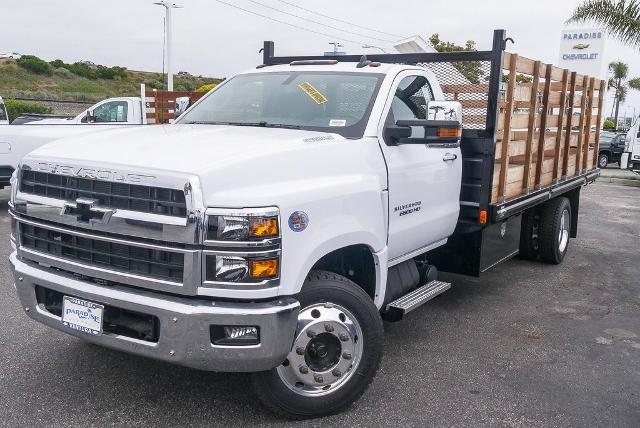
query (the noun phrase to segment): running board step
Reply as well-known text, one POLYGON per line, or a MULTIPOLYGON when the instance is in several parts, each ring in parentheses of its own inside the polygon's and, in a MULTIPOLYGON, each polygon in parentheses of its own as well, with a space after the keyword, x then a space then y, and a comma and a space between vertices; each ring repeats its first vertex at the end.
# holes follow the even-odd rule
POLYGON ((451 283, 435 280, 426 284, 390 303, 386 307, 386 311, 395 319, 401 319, 403 316, 451 288, 451 283))

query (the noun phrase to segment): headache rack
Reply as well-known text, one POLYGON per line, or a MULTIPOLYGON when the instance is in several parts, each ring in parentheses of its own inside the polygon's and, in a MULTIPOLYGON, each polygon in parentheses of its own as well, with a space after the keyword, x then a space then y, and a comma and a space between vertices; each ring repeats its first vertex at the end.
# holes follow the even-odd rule
MULTIPOLYGON (((463 174, 460 202, 461 206, 460 229, 475 230, 517 214, 529 207, 552 197, 555 193, 568 191, 595 179, 598 175, 596 154, 602 117, 601 113, 604 99, 605 81, 505 52, 508 39, 505 30, 494 30, 492 50, 436 53, 380 54, 366 55, 366 59, 374 63, 416 64, 429 68, 437 77, 447 100, 459 101, 463 108, 463 132, 462 136, 463 174)), ((263 48, 263 66, 321 61, 361 63, 362 55, 316 56, 274 56, 274 42, 266 41, 263 48)))

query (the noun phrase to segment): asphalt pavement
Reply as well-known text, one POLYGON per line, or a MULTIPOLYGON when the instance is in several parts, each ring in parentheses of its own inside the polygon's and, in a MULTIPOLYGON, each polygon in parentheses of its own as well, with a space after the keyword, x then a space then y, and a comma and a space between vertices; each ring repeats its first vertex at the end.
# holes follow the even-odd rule
MULTIPOLYGON (((299 426, 346 427, 395 426, 518 426, 640 427, 640 188, 598 183, 582 190, 579 237, 571 241, 568 255, 560 267, 512 259, 479 278, 447 277, 455 284, 450 291, 410 314, 404 322, 385 325, 385 355, 379 374, 366 394, 348 412, 327 418, 302 422, 299 426)), ((257 403, 246 375, 201 372, 103 349, 31 321, 21 309, 13 287, 7 258, 9 251, 8 237, 0 253, 0 426, 157 426, 280 426, 294 424, 274 417, 257 403)), ((9 220, 6 210, 8 189, 0 191, 0 236, 9 235, 9 220)))

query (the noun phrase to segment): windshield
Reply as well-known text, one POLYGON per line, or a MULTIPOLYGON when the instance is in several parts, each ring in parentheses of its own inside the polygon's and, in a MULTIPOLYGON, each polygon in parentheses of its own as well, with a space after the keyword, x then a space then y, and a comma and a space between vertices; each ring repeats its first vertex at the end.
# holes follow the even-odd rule
POLYGON ((211 93, 192 109, 183 115, 177 123, 229 124, 240 126, 281 127, 337 133, 349 138, 358 138, 362 136, 378 90, 384 75, 367 73, 311 72, 276 72, 239 75, 226 82, 211 93))

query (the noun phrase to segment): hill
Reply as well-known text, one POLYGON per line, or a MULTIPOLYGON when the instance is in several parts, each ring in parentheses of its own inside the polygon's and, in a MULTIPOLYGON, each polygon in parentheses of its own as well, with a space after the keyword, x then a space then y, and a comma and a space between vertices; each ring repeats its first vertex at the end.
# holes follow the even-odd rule
MULTIPOLYGON (((150 88, 162 88, 162 74, 160 73, 125 70, 123 76, 113 79, 93 79, 82 77, 64 70, 57 69, 50 75, 36 73, 19 66, 15 60, 0 60, 0 96, 7 98, 23 98, 95 102, 109 97, 122 96, 137 96, 140 92, 140 84, 145 83, 150 88)), ((205 84, 218 83, 223 79, 198 76, 182 76, 174 76, 174 90, 194 90, 205 84)))

